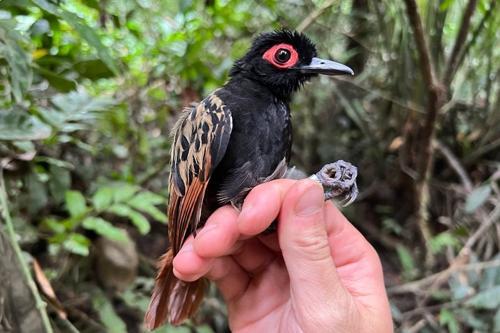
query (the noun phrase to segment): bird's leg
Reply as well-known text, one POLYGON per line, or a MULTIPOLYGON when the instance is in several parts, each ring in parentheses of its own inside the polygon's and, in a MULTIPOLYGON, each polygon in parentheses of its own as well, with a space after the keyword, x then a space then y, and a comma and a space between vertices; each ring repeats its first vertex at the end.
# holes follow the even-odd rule
POLYGON ((340 197, 340 204, 345 207, 352 203, 356 198, 359 192, 356 184, 357 172, 357 168, 351 163, 341 160, 324 165, 319 172, 309 177, 309 178, 318 182, 321 184, 324 190, 325 200, 327 200, 340 197))

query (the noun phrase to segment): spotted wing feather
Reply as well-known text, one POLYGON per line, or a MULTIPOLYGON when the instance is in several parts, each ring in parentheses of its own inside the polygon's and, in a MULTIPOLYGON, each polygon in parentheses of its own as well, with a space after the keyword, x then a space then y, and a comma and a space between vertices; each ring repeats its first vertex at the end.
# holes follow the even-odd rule
POLYGON ((159 264, 159 269, 150 304, 146 313, 145 320, 146 326, 150 329, 154 329, 166 321, 172 324, 177 325, 193 315, 201 302, 205 288, 205 283, 204 279, 191 282, 186 282, 178 280, 173 273, 172 259, 178 253, 183 243, 190 233, 195 231, 200 219, 202 206, 207 185, 214 170, 224 156, 232 130, 232 118, 229 110, 218 96, 214 93, 201 102, 198 106, 186 110, 176 125, 173 132, 174 136, 171 158, 171 162, 169 214, 169 237, 171 249, 163 257, 159 264))
POLYGON ((232 119, 230 111, 215 93, 208 97, 195 107, 185 112, 174 130, 174 141, 172 149, 172 166, 170 182, 169 221, 169 237, 174 255, 178 252, 184 241, 191 232, 195 231, 200 218, 202 204, 207 186, 214 168, 219 164, 225 153, 229 140, 232 128, 232 119))

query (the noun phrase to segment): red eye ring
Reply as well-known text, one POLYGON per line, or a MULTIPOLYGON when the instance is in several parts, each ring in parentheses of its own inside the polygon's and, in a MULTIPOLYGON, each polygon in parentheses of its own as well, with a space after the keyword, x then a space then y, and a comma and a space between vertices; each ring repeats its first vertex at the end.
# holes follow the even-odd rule
POLYGON ((295 65, 298 61, 298 54, 294 47, 289 44, 282 43, 275 45, 269 49, 264 53, 263 58, 276 67, 283 69, 289 68, 295 65), (287 61, 283 62, 278 62, 276 58, 278 54, 281 50, 285 50, 290 53, 290 57, 287 61))

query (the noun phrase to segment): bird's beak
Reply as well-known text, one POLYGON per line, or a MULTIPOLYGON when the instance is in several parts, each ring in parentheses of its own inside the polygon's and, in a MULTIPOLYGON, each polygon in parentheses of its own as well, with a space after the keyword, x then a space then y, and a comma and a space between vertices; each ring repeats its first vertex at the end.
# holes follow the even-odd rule
POLYGON ((354 75, 353 70, 347 66, 340 63, 329 60, 313 57, 310 64, 297 67, 302 73, 318 74, 331 75, 343 75, 347 74, 354 75))

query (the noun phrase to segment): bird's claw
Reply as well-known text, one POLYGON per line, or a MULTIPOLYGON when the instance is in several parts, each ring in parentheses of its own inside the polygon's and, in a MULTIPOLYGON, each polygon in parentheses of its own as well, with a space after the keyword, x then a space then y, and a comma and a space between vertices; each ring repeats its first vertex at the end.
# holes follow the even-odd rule
POLYGON ((352 203, 356 198, 359 192, 356 182, 357 174, 357 168, 350 163, 342 160, 340 160, 333 163, 327 164, 317 173, 308 178, 318 181, 324 188, 325 200, 327 200, 340 197, 339 204, 345 207, 352 203))

